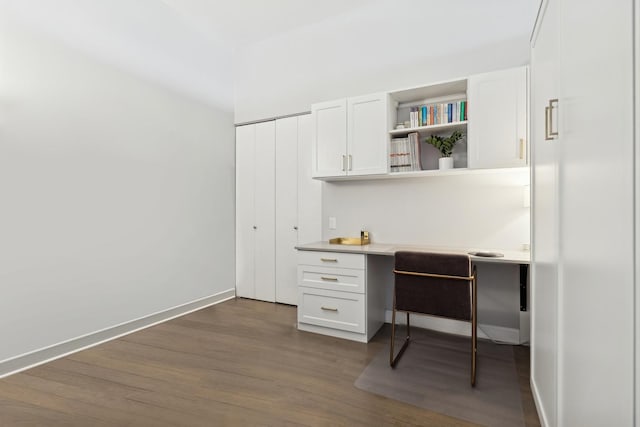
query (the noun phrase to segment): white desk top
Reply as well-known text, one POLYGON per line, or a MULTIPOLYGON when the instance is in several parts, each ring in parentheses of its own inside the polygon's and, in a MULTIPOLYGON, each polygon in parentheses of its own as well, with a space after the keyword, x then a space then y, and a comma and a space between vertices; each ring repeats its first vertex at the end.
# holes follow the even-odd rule
POLYGON ((404 250, 409 251, 417 251, 468 254, 468 252, 497 252, 503 254, 503 257, 486 257, 470 255, 471 261, 476 262, 501 263, 516 264, 530 264, 530 251, 524 251, 505 250, 497 249, 475 248, 463 249, 465 248, 453 248, 426 246, 398 244, 391 244, 373 243, 366 245, 348 245, 332 244, 322 241, 295 246, 297 250, 312 251, 341 252, 346 253, 355 253, 373 255, 394 256, 396 252, 404 250))

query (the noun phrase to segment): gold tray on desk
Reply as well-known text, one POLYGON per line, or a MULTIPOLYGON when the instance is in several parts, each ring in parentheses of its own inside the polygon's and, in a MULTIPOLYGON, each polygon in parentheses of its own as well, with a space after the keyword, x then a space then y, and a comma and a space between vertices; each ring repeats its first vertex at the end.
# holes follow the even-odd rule
POLYGON ((370 244, 370 240, 368 236, 363 238, 359 237, 343 237, 333 238, 329 240, 329 244, 352 245, 365 245, 370 244))

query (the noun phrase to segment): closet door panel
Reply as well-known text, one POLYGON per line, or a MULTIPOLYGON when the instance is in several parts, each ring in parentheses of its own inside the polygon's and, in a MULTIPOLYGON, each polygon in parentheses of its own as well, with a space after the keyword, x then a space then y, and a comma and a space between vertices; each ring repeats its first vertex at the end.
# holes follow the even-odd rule
POLYGON ((276 244, 275 250, 276 268, 276 290, 275 301, 295 305, 297 304, 297 266, 296 249, 298 230, 298 220, 297 215, 298 195, 298 116, 276 120, 275 174, 276 244))
POLYGON ((255 298, 254 264, 255 260, 255 218, 254 214, 255 210, 255 166, 255 125, 248 125, 236 127, 236 293, 238 297, 255 298))
POLYGON ((312 150, 311 117, 310 114, 298 117, 298 204, 297 208, 298 226, 298 244, 310 243, 322 240, 322 191, 323 181, 312 179, 312 170, 311 166, 312 150))
POLYGON ((255 261, 255 299, 275 302, 275 121, 256 124, 255 155, 255 207, 256 227, 255 248, 256 252, 255 261))

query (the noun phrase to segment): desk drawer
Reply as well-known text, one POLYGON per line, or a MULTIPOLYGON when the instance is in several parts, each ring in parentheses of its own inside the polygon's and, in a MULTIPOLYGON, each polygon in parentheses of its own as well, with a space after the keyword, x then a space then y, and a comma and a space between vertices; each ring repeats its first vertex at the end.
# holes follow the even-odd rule
POLYGON ((298 285, 322 289, 350 292, 365 293, 365 287, 364 270, 340 268, 329 268, 320 266, 302 265, 298 265, 298 285))
POLYGON ((361 333, 365 333, 365 295, 361 294, 332 291, 301 286, 299 289, 298 312, 298 322, 347 331, 361 333))
POLYGON ((365 269, 365 254, 359 254, 314 251, 298 251, 298 264, 331 267, 336 267, 358 269, 365 269))

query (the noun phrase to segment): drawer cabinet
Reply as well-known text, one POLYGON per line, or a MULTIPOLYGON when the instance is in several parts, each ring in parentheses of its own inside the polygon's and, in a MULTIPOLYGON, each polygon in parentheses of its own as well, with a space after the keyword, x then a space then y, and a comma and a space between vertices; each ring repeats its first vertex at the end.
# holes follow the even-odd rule
POLYGON ((355 293, 331 291, 315 288, 299 287, 298 316, 298 321, 305 323, 359 333, 365 333, 365 324, 364 295, 355 293))
POLYGON ((384 298, 379 290, 367 291, 367 279, 366 258, 364 254, 358 254, 312 251, 298 251, 298 329, 367 343, 384 323, 384 298))

